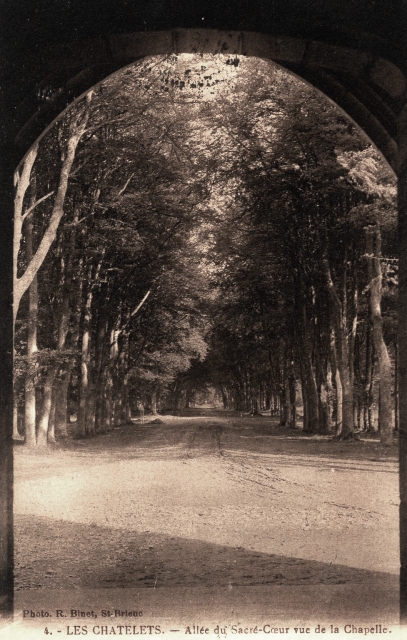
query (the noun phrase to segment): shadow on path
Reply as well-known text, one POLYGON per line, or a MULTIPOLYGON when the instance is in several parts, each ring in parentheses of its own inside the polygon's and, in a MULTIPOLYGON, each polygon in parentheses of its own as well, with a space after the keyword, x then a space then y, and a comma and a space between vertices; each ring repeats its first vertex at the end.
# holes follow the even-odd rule
POLYGON ((138 586, 144 588, 153 588, 194 585, 207 586, 247 586, 273 584, 290 585, 321 584, 365 584, 372 580, 380 580, 383 587, 397 585, 397 576, 339 565, 262 553, 239 547, 233 547, 149 532, 135 532, 127 530, 68 522, 42 517, 17 515, 15 524, 16 542, 16 590, 51 588, 74 588, 80 586, 88 588, 112 587, 117 588, 138 586))

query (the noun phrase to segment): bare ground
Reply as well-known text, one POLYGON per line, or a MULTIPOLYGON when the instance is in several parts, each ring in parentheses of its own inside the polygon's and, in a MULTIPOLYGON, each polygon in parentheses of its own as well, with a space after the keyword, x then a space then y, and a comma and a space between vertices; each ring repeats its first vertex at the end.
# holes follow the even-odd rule
POLYGON ((353 443, 338 443, 324 437, 305 437, 301 432, 278 428, 272 419, 243 417, 227 412, 208 411, 182 417, 162 416, 163 424, 132 424, 89 440, 78 440, 50 452, 29 453, 22 446, 16 448, 15 464, 16 608, 21 610, 44 605, 74 608, 73 599, 81 606, 103 608, 114 594, 121 607, 136 599, 147 610, 154 601, 164 621, 184 623, 201 612, 204 622, 238 614, 244 621, 272 615, 287 623, 294 620, 346 620, 351 615, 362 620, 397 623, 398 525, 398 484, 396 448, 385 449, 372 437, 353 443))

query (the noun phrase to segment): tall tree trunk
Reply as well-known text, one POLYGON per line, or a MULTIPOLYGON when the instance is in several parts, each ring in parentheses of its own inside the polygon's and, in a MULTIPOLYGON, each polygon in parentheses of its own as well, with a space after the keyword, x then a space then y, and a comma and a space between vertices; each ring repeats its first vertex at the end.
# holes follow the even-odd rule
POLYGON ((34 278, 29 290, 28 332, 27 347, 27 372, 25 378, 25 401, 24 418, 26 445, 32 447, 36 445, 36 396, 35 385, 36 367, 37 337, 37 323, 38 295, 37 278, 34 278))
POLYGON ((82 333, 81 363, 80 368, 79 404, 78 409, 78 419, 77 421, 78 435, 84 436, 88 436, 87 413, 87 409, 89 386, 90 341, 91 339, 91 324, 92 316, 91 312, 93 293, 91 283, 92 267, 90 267, 88 277, 88 291, 86 297, 82 333))
POLYGON ((14 394, 13 411, 13 435, 12 437, 14 441, 24 441, 24 437, 21 436, 18 429, 19 417, 18 404, 16 394, 14 394))
POLYGON ((90 381, 88 391, 86 406, 86 428, 88 436, 95 436, 96 412, 96 393, 95 382, 93 378, 94 371, 90 371, 90 381))
POLYGON ((55 431, 55 423, 56 401, 56 390, 54 385, 51 400, 51 407, 50 411, 48 424, 47 441, 52 444, 56 444, 55 431))
POLYGON ((303 432, 307 432, 308 428, 308 402, 307 398, 308 398, 306 378, 305 376, 303 359, 300 355, 300 374, 301 388, 303 411, 303 432))
POLYGON ((328 393, 328 389, 326 381, 322 381, 319 387, 319 433, 325 434, 329 433, 330 428, 329 421, 329 416, 328 393))
POLYGON ((336 400, 336 408, 335 435, 338 436, 342 433, 343 417, 342 408, 343 410, 343 397, 342 384, 339 370, 340 369, 336 368, 335 373, 336 400))
POLYGON ((14 203, 14 222, 13 245, 13 289, 14 299, 13 303, 14 309, 14 320, 15 320, 20 300, 24 292, 22 292, 17 301, 15 288, 18 278, 18 257, 21 243, 24 218, 31 215, 30 208, 24 213, 24 206, 25 196, 31 181, 31 175, 38 151, 38 142, 36 142, 29 151, 22 165, 22 169, 15 172, 15 181, 16 187, 14 203))
POLYGON ((340 436, 343 439, 353 438, 354 434, 353 390, 353 378, 351 368, 354 364, 350 362, 350 350, 351 348, 348 328, 347 307, 346 270, 347 259, 345 256, 344 265, 344 271, 342 281, 342 300, 340 299, 332 279, 327 254, 325 253, 323 261, 326 281, 333 305, 333 316, 337 350, 337 368, 339 373, 342 391, 342 428, 340 436))
POLYGON ((366 348, 365 371, 364 390, 363 429, 369 432, 373 430, 372 420, 371 416, 373 399, 373 371, 374 369, 373 352, 371 336, 371 327, 369 322, 366 332, 366 348))
POLYGON ((313 368, 310 354, 306 352, 304 360, 304 370, 307 399, 307 426, 304 432, 311 433, 317 433, 319 426, 319 406, 318 393, 314 368, 313 368))
POLYGON ((123 327, 120 332, 121 336, 120 347, 118 355, 116 371, 116 388, 119 401, 117 407, 115 422, 117 424, 125 424, 127 420, 127 373, 129 353, 129 334, 126 328, 130 317, 128 313, 126 313, 123 327))
POLYGON ((67 425, 68 413, 67 409, 68 401, 68 393, 71 368, 70 366, 62 375, 61 379, 56 380, 54 389, 55 395, 55 411, 54 424, 55 436, 65 438, 68 436, 67 425))
POLYGON ((333 419, 334 397, 333 380, 332 369, 333 369, 331 360, 330 358, 327 365, 327 378, 326 376, 327 392, 328 397, 327 399, 328 421, 328 433, 332 433, 333 427, 333 419))
POLYGON ((280 426, 289 426, 291 419, 291 408, 289 392, 289 386, 288 377, 285 376, 285 378, 281 388, 280 395, 281 410, 280 417, 280 426))
POLYGON ((319 426, 319 405, 318 392, 315 372, 312 361, 312 341, 310 331, 309 320, 307 316, 307 310, 305 302, 301 301, 297 306, 297 316, 299 320, 298 325, 295 330, 297 348, 300 355, 299 359, 300 363, 304 413, 303 428, 304 433, 317 433, 319 426))
POLYGON ((52 400, 53 386, 58 367, 55 365, 51 365, 48 370, 43 387, 43 398, 41 412, 39 418, 37 433, 37 447, 42 447, 47 445, 48 441, 48 436, 49 418, 52 406, 52 400))
POLYGON ((113 404, 112 399, 113 385, 113 381, 109 370, 107 367, 106 374, 106 379, 104 395, 105 402, 104 403, 104 430, 109 431, 112 429, 113 425, 112 418, 113 420, 113 404))
POLYGON ((105 369, 107 365, 108 350, 107 339, 106 341, 108 320, 103 312, 98 315, 98 325, 96 337, 94 367, 95 387, 95 432, 104 431, 104 411, 105 407, 104 402, 104 395, 105 369))
MULTIPOLYGON (((37 445, 55 441, 55 421, 54 423, 57 397, 54 386, 60 365, 56 364, 49 365, 43 390, 43 404, 39 421, 37 435, 37 445), (51 412, 54 412, 52 422, 50 422, 51 412), (48 435, 46 435, 48 429, 48 435)), ((73 256, 75 245, 76 232, 74 227, 70 237, 69 254, 65 267, 64 282, 62 289, 62 297, 59 309, 58 334, 56 347, 56 351, 60 353, 64 350, 69 329, 70 311, 70 298, 72 283, 73 261, 73 256)))
POLYGON ((293 372, 291 372, 288 379, 289 391, 290 413, 290 418, 289 427, 292 429, 296 429, 296 380, 293 372))
POLYGON ((379 226, 377 225, 373 230, 370 226, 366 231, 366 237, 369 271, 369 298, 373 327, 373 335, 374 347, 379 367, 379 392, 380 396, 379 411, 379 426, 381 443, 386 446, 393 444, 393 435, 392 412, 393 406, 392 395, 392 384, 391 363, 387 348, 383 336, 383 323, 381 311, 382 283, 382 273, 380 261, 381 255, 381 234, 379 226))
MULTIPOLYGON (((31 447, 36 447, 36 397, 35 382, 36 370, 37 337, 38 309, 38 283, 37 276, 34 277, 29 288, 27 343, 27 372, 25 378, 25 412, 24 416, 25 430, 25 438, 26 446, 31 447)), ((26 254, 27 262, 31 261, 33 254, 33 214, 32 212, 27 216, 26 223, 26 254)), ((36 182, 34 173, 31 183, 31 189, 30 206, 33 205, 36 199, 36 182)))
POLYGON ((308 394, 307 383, 304 377, 301 382, 302 395, 303 405, 303 432, 305 433, 309 432, 309 423, 308 398, 308 394))
MULTIPOLYGON (((60 349, 65 348, 69 327, 69 321, 72 316, 69 346, 72 351, 77 350, 79 339, 79 329, 81 314, 82 291, 84 278, 83 267, 83 259, 80 260, 74 276, 74 262, 79 214, 79 208, 75 207, 67 254, 68 256, 66 265, 63 297, 59 328, 59 338, 58 342, 60 349), (73 285, 76 280, 76 286, 73 285)), ((73 358, 63 369, 59 379, 55 381, 53 400, 55 404, 55 423, 54 427, 56 437, 68 437, 67 425, 68 413, 68 396, 69 384, 74 366, 73 358)))
POLYGON ((339 371, 342 388, 342 425, 343 423, 341 434, 345 439, 351 437, 354 432, 353 394, 353 388, 346 348, 346 340, 342 334, 342 341, 341 349, 342 355, 339 360, 339 371))

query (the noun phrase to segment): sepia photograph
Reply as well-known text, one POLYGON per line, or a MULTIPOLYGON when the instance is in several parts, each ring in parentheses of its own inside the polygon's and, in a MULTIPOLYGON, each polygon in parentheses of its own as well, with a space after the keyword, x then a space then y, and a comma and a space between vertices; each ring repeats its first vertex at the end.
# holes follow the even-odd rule
POLYGON ((192 638, 382 638, 403 639, 407 622, 407 2, 358 0, 247 0, 208 2, 201 0, 32 0, 31 4, 1 0, 1 113, 0 400, 0 610, 0 637, 9 640, 37 640, 54 636, 164 636, 176 640, 192 638))

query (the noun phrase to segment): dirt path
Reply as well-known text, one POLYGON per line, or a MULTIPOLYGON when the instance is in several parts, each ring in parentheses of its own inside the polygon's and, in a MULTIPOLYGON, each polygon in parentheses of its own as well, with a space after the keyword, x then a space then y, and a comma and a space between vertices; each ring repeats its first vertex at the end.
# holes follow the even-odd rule
POLYGON ((393 606, 385 605, 388 616, 395 616, 398 563, 398 476, 394 450, 381 450, 375 440, 341 446, 324 438, 306 438, 277 429, 268 418, 253 420, 217 413, 208 416, 176 418, 164 417, 164 425, 130 425, 90 441, 76 441, 72 447, 49 454, 28 454, 21 447, 16 454, 15 510, 17 603, 21 606, 49 590, 120 589, 198 589, 256 590, 287 587, 311 591, 321 586, 360 591, 375 583, 380 584, 382 592, 393 592, 393 606))

